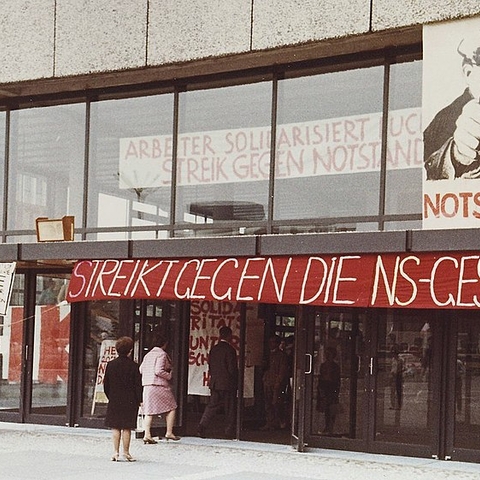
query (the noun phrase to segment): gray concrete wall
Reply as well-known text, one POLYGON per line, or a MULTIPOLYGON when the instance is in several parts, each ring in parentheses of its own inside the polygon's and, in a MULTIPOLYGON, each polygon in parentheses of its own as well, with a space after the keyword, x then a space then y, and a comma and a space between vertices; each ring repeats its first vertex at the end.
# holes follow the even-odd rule
POLYGON ((71 76, 91 73, 110 72, 176 63, 307 43, 425 23, 480 14, 480 1, 474 0, 213 0, 77 0, 3 0, 0 21, 0 84, 29 80, 71 76))

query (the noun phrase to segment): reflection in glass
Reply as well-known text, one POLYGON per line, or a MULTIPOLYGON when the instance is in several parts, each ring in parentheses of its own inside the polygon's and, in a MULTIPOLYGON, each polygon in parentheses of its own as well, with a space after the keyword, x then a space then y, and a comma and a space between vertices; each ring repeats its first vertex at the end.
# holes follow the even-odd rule
POLYGON ((379 344, 377 350, 377 361, 376 428, 376 441, 428 445, 432 443, 433 427, 432 400, 433 395, 432 378, 433 353, 434 325, 408 312, 391 312, 379 324, 379 344))
MULTIPOLYGON (((88 227, 96 227, 155 226, 169 223, 170 205, 173 117, 173 95, 168 94, 145 97, 97 102, 91 104, 90 162, 88 200, 88 227)), ((156 238, 154 231, 125 233, 121 232, 98 233, 95 239, 156 238)))
POLYGON ((88 303, 88 308, 86 318, 86 330, 87 336, 84 354, 83 393, 82 412, 84 416, 104 417, 106 410, 107 399, 103 391, 103 372, 107 361, 115 358, 114 346, 117 339, 123 334, 130 335, 128 331, 120 330, 120 301, 97 301, 88 303))
POLYGON ((379 171, 380 167, 383 72, 381 67, 370 68, 283 80, 279 82, 278 117, 276 154, 274 220, 341 217, 378 214, 380 178, 379 171))
POLYGON ((315 313, 314 354, 314 376, 312 402, 312 434, 331 437, 362 438, 363 420, 363 413, 365 406, 364 385, 365 367, 366 363, 362 358, 365 353, 364 342, 364 319, 362 314, 358 315, 344 312, 324 311, 315 313))
MULTIPOLYGON (((240 224, 253 221, 263 221, 267 218, 270 150, 271 82, 208 90, 187 92, 180 95, 180 108, 177 177, 176 224, 212 224, 221 221, 235 221, 240 224)), ((231 234, 227 231, 216 231, 209 234, 231 234)))
POLYGON ((24 285, 25 279, 24 274, 15 274, 12 294, 6 317, 0 317, 0 411, 19 412, 19 408, 21 383, 23 351, 22 349, 23 341, 23 331, 25 318, 24 311, 24 285))
POLYGON ((455 411, 454 447, 480 450, 480 437, 478 433, 480 426, 480 328, 477 314, 463 313, 458 323, 457 346, 455 372, 454 405, 455 411))
POLYGON ((70 304, 64 301, 69 275, 61 276, 46 276, 38 275, 37 280, 37 299, 35 311, 35 330, 33 352, 32 404, 30 409, 34 413, 39 413, 51 415, 66 415, 70 336, 70 304))
POLYGON ((35 229, 36 217, 60 218, 66 215, 74 215, 77 226, 82 224, 83 195, 85 123, 85 103, 11 111, 11 129, 8 204, 8 229, 35 229))
POLYGON ((390 214, 409 214, 416 213, 421 214, 422 210, 423 151, 421 112, 422 72, 422 61, 412 62, 392 65, 390 72, 390 88, 388 134, 387 145, 388 149, 387 164, 385 213, 390 214))

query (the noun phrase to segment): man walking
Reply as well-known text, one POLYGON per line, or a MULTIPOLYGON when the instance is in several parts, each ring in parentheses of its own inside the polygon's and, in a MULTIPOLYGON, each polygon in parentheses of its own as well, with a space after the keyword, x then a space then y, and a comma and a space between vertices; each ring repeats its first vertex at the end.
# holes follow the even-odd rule
POLYGON ((235 406, 236 396, 238 381, 238 369, 236 352, 234 348, 231 344, 232 334, 232 330, 226 326, 222 326, 219 331, 220 342, 211 349, 209 356, 209 374, 210 378, 209 385, 211 392, 210 401, 206 407, 199 424, 197 433, 201 438, 206 438, 206 430, 211 420, 223 405, 225 413, 225 434, 227 438, 235 438, 235 432, 236 415, 235 406))

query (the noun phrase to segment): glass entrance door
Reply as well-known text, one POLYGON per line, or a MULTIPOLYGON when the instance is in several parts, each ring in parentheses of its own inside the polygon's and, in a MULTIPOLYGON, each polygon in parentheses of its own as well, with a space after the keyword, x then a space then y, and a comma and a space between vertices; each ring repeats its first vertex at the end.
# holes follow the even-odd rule
MULTIPOLYGON (((414 311, 306 308, 306 353, 312 355, 312 369, 305 369, 305 440, 308 445, 326 448, 335 448, 427 457, 443 458, 445 447, 448 393, 452 378, 448 370, 448 343, 450 339, 446 329, 449 320, 427 311, 414 311)), ((457 415, 458 422, 465 421, 467 405, 475 391, 474 372, 469 380, 462 380, 462 412, 457 415)), ((459 430, 457 442, 462 438, 459 430)), ((470 412, 475 412, 473 404, 470 412)))
POLYGON ((439 440, 439 411, 441 388, 442 362, 439 354, 442 349, 443 328, 441 322, 435 320, 427 311, 389 310, 380 312, 377 319, 376 336, 376 351, 371 361, 371 368, 375 378, 375 396, 374 449, 379 449, 383 452, 391 452, 421 456, 438 456, 440 451, 439 440))
POLYGON ((26 353, 27 363, 27 381, 32 390, 27 389, 26 399, 30 401, 30 408, 26 409, 26 421, 33 421, 35 416, 48 416, 47 422, 65 424, 67 419, 67 389, 69 380, 70 344, 70 304, 65 301, 65 296, 68 280, 71 274, 36 274, 34 316, 27 319, 28 327, 28 336, 26 353))
POLYGON ((480 323, 476 312, 457 312, 451 323, 456 331, 456 342, 451 346, 454 351, 450 364, 450 381, 448 409, 451 414, 447 416, 447 427, 448 437, 447 456, 455 460, 479 461, 480 457, 480 323))
POLYGON ((368 402, 366 394, 367 355, 365 341, 366 316, 364 312, 359 310, 325 309, 307 309, 307 323, 308 327, 307 344, 307 351, 311 353, 311 368, 307 369, 305 390, 306 400, 305 410, 306 414, 306 435, 308 444, 315 446, 344 446, 346 441, 355 443, 365 438, 364 420, 368 402))
POLYGON ((0 419, 5 420, 18 421, 21 413, 23 367, 24 350, 25 312, 24 302, 25 296, 25 274, 16 273, 10 303, 5 316, 0 316, 0 419))

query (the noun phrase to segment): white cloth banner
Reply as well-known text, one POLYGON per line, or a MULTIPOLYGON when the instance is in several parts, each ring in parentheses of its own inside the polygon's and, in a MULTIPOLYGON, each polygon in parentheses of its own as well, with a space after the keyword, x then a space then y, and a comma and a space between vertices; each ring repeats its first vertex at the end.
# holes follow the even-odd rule
MULTIPOLYGON (((276 178, 283 179, 313 176, 347 174, 379 171, 381 161, 382 113, 369 113, 361 115, 281 125, 277 128, 276 178)), ((270 170, 270 129, 266 127, 199 132, 179 135, 177 159, 177 181, 179 185, 195 185, 268 180, 270 170)), ((172 137, 167 135, 120 138, 119 153, 119 185, 121 189, 138 188, 155 188, 170 185, 172 164, 172 137)), ((421 108, 409 108, 391 112, 389 119, 389 136, 387 160, 389 170, 421 167, 423 154, 421 132, 421 108)))

